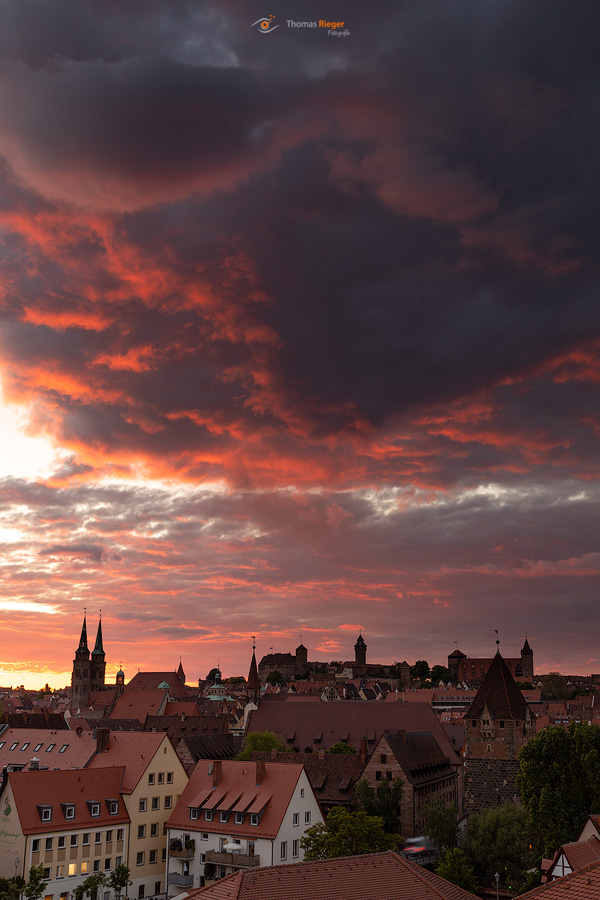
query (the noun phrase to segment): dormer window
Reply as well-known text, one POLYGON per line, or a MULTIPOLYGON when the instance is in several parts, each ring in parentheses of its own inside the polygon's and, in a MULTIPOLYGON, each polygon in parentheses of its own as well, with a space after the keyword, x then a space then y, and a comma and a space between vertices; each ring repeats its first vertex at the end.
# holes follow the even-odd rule
POLYGON ((100 802, 92 802, 88 801, 88 806, 91 817, 96 817, 100 816, 100 809, 101 805, 100 802))
POLYGON ((219 816, 219 821, 222 823, 226 823, 228 820, 229 816, 227 811, 220 811, 219 816))
POLYGON ((259 816, 260 815, 252 813, 254 814, 250 814, 250 825, 253 826, 257 826, 259 823, 259 816))
POLYGON ((204 817, 205 821, 212 821, 213 817, 213 811, 208 809, 204 811, 204 817))
POLYGON ((106 802, 109 814, 112 815, 117 815, 119 811, 119 804, 118 800, 114 799, 107 799, 106 802))
POLYGON ((244 816, 245 815, 241 812, 237 812, 234 814, 234 818, 235 824, 243 824, 244 816))
POLYGON ((52 819, 52 806, 48 805, 38 805, 38 810, 42 822, 50 822, 52 819))
POLYGON ((75 818, 75 805, 70 803, 61 803, 61 805, 65 819, 71 820, 75 818))
POLYGON ((190 808, 190 819, 195 820, 199 819, 198 818, 198 809, 196 808, 190 808))

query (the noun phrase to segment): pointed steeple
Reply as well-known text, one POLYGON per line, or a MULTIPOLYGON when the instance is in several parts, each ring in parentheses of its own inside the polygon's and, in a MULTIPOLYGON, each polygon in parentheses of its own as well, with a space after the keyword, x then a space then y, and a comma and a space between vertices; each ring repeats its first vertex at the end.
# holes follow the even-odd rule
POLYGON ((84 618, 81 633, 79 645, 78 649, 81 651, 89 652, 87 641, 87 631, 86 616, 86 612, 84 609, 84 618))
POLYGON ((512 675, 498 649, 478 691, 465 715, 465 719, 474 719, 480 716, 486 705, 494 718, 523 720, 526 716, 527 704, 512 675))
POLYGON ((96 640, 94 648, 92 652, 93 655, 103 655, 104 653, 102 639, 102 633, 101 618, 100 616, 97 632, 96 640))
POLYGON ((183 669, 181 657, 180 658, 180 662, 176 674, 182 684, 185 684, 185 673, 183 669))
POLYGON ((521 650, 521 655, 533 655, 533 652, 528 642, 527 636, 526 636, 524 644, 521 650))
POLYGON ((253 638, 253 649, 248 678, 247 683, 247 688, 248 692, 258 690, 260 690, 260 684, 255 653, 255 642, 253 638))

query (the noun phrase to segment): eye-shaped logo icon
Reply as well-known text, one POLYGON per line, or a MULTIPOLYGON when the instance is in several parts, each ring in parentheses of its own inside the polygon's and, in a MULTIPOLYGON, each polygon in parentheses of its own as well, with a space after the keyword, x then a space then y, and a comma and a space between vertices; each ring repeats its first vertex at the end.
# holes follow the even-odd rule
POLYGON ((271 21, 275 18, 274 15, 269 15, 271 16, 261 18, 254 23, 251 27, 255 27, 256 26, 261 33, 270 33, 280 26, 276 25, 273 25, 271 21))

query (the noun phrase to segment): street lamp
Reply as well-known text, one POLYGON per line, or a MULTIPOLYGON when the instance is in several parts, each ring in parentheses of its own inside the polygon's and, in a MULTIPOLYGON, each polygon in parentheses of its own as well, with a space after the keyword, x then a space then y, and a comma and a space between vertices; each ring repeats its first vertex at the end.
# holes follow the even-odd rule
POLYGON ((499 900, 499 881, 500 875, 497 871, 494 876, 496 883, 496 900, 499 900))
POLYGON ((15 879, 16 879, 18 872, 18 868, 21 861, 18 856, 15 859, 14 863, 15 865, 15 879))

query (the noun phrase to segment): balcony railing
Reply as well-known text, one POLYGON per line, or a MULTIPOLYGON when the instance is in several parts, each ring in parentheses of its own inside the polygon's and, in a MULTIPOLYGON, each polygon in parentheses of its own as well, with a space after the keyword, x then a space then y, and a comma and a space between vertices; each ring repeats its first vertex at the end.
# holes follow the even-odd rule
POLYGON ((195 849, 170 849, 168 854, 172 857, 188 860, 192 859, 195 853, 195 849))
POLYGON ((169 884, 173 884, 184 887, 188 887, 193 885, 193 875, 184 875, 179 873, 171 872, 168 878, 169 884))
POLYGON ((222 865, 231 866, 238 868, 252 867, 260 865, 260 855, 246 855, 235 852, 213 851, 206 851, 205 858, 206 862, 210 862, 222 865))

